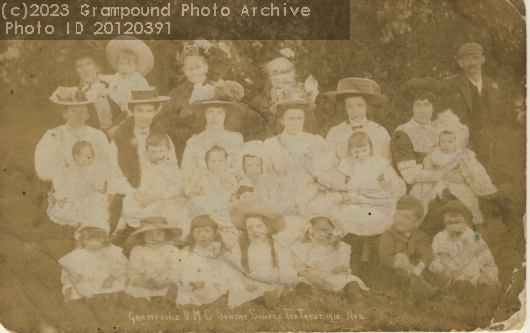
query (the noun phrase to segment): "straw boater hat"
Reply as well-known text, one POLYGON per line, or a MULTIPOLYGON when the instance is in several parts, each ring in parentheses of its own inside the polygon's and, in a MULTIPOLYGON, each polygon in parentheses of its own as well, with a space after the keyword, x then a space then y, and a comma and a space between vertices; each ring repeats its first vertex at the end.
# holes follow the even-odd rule
POLYGON ((149 87, 151 88, 140 90, 131 90, 131 99, 126 102, 130 105, 135 104, 158 103, 168 101, 170 98, 167 96, 159 96, 156 87, 149 87))
POLYGON ((84 92, 76 87, 58 87, 49 98, 51 102, 59 105, 68 106, 88 105, 93 103, 93 100, 88 100, 84 92), (59 97, 58 94, 59 90, 62 90, 62 95, 64 96, 59 97))
POLYGON ((148 74, 152 69, 154 65, 154 58, 150 49, 143 41, 131 36, 119 36, 109 42, 106 49, 106 53, 107 59, 113 68, 117 70, 118 55, 120 51, 128 51, 134 53, 138 60, 138 72, 143 75, 148 74))
POLYGON ((132 243, 137 241, 143 239, 143 235, 139 235, 152 230, 166 230, 172 234, 170 239, 174 239, 182 234, 182 229, 178 227, 168 225, 166 218, 160 217, 148 217, 141 220, 140 223, 141 227, 130 235, 127 239, 126 243, 132 243))
POLYGON ((412 79, 406 82, 399 87, 395 95, 394 101, 396 108, 400 111, 413 111, 405 109, 410 108, 410 102, 411 96, 414 92, 419 91, 427 91, 433 94, 439 98, 446 96, 446 97, 450 97, 452 93, 451 88, 442 82, 438 80, 431 78, 420 78, 412 79))
POLYGON ((233 204, 229 212, 229 217, 233 225, 240 230, 245 230, 246 217, 249 215, 260 215, 270 220, 271 222, 270 228, 272 234, 276 234, 282 231, 286 228, 286 220, 275 208, 264 202, 253 199, 244 199, 246 200, 241 200, 233 204))
POLYGON ((319 217, 323 217, 329 219, 336 230, 338 230, 334 234, 335 236, 340 238, 344 237, 347 233, 343 231, 342 224, 341 214, 336 207, 336 206, 321 202, 313 202, 312 204, 307 206, 302 213, 307 223, 305 230, 307 231, 312 225, 310 221, 315 218, 319 217))
POLYGON ((353 94, 357 94, 359 95, 370 96, 373 105, 381 105, 387 101, 388 97, 385 95, 380 93, 380 89, 378 84, 374 81, 369 79, 363 78, 347 78, 339 80, 336 91, 332 91, 323 93, 324 96, 335 99, 338 95, 353 94))
POLYGON ((281 87, 271 89, 271 95, 272 105, 269 109, 271 113, 276 114, 279 106, 294 105, 302 105, 306 107, 311 110, 315 108, 316 104, 311 100, 311 92, 307 90, 305 85, 301 83, 295 82, 293 83, 288 83, 281 87))

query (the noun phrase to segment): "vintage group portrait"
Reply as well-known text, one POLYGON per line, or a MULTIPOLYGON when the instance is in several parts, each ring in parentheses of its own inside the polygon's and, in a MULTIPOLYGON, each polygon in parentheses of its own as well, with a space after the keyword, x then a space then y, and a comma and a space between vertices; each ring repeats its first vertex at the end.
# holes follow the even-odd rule
POLYGON ((201 331, 244 332, 327 331, 460 331, 521 329, 525 318, 526 238, 526 6, 519 0, 446 1, 395 0, 350 2, 350 40, 220 40, 197 38, 186 40, 157 40, 124 34, 109 40, 0 40, 0 113, 1 181, 0 212, 0 323, 12 332, 178 332, 201 331))

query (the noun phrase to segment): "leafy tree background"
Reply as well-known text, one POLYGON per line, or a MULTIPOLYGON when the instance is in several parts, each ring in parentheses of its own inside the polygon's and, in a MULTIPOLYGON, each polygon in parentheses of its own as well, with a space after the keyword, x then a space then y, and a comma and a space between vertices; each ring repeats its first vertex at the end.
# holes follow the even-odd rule
MULTIPOLYGON (((223 41, 216 42, 218 48, 227 50, 212 55, 208 65, 213 79, 223 78, 240 82, 245 88, 244 102, 248 102, 265 88, 267 77, 263 70, 267 62, 282 55, 279 50, 289 47, 295 54, 294 61, 301 82, 311 74, 318 80, 320 92, 335 90, 339 79, 349 77, 366 77, 378 82, 383 93, 393 97, 399 86, 409 79, 426 76, 438 79, 461 73, 454 56, 461 45, 467 42, 477 42, 483 46, 486 59, 483 71, 496 80, 510 108, 518 94, 526 97, 526 30, 524 2, 518 0, 352 0, 350 12, 350 41, 309 40, 223 41)), ((45 131, 65 122, 48 98, 58 85, 76 85, 76 74, 70 55, 77 50, 89 47, 99 51, 104 73, 114 73, 104 57, 107 41, 13 41, 0 41, 0 113, 1 117, 0 128, 0 187, 4 190, 1 197, 2 231, 31 243, 33 229, 41 223, 47 195, 35 173, 33 160, 35 147, 45 131)), ((155 68, 146 78, 163 93, 168 93, 184 76, 175 58, 176 52, 182 48, 183 41, 146 41, 155 55, 155 68)), ((511 190, 514 197, 519 197, 524 212, 525 186, 525 129, 521 125, 518 130, 505 133, 511 136, 512 143, 506 150, 506 160, 514 178, 511 190)), ((34 286, 37 279, 40 287, 54 290, 44 261, 35 262, 35 276, 26 277, 29 260, 21 257, 19 265, 8 272, 29 286, 34 286)), ((410 118, 411 110, 396 110, 391 102, 381 109, 371 111, 368 117, 384 126, 391 134, 397 126, 410 118)), ((316 113, 321 125, 319 133, 325 135, 328 129, 346 118, 344 111, 319 97, 316 113)), ((524 285, 524 279, 518 279, 517 286, 511 288, 503 301, 502 320, 507 318, 521 306, 516 296, 524 285)), ((387 322, 394 323, 388 329, 406 330, 411 329, 453 329, 448 326, 414 326, 416 315, 411 315, 410 326, 404 326, 402 320, 389 321, 384 318, 373 322, 373 329, 385 329, 387 322)), ((525 243, 522 228, 511 232, 514 259, 523 261, 525 243)), ((4 317, 13 316, 13 322, 20 322, 18 312, 11 305, 23 298, 9 298, 9 302, 0 306, 4 317)), ((219 23, 225 33, 234 33, 249 26, 236 26, 230 19, 219 23)), ((310 37, 311 31, 300 30, 295 24, 290 29, 297 31, 301 37, 310 37)), ((130 0, 127 5, 146 6, 146 1, 130 0)), ((48 308, 54 310, 61 300, 48 300, 48 308)), ((149 5, 165 5, 168 1, 152 0, 149 5)), ((318 331, 329 330, 320 326, 305 329, 318 331)), ((392 303, 388 313, 395 313, 397 303, 392 303)), ((230 4, 243 4, 244 0, 232 0, 230 4)), ((291 2, 303 4, 310 1, 294 0, 291 2)), ((94 5, 107 2, 94 0, 94 5)), ((435 308, 436 319, 441 312, 435 308)), ((229 1, 217 1, 218 6, 229 1)), ((5 262, 0 252, 0 264, 5 262)), ((318 29, 327 29, 331 27, 314 27, 318 29)), ((452 324, 440 317, 443 323, 452 324)), ((473 329, 466 326, 458 329, 473 329)))

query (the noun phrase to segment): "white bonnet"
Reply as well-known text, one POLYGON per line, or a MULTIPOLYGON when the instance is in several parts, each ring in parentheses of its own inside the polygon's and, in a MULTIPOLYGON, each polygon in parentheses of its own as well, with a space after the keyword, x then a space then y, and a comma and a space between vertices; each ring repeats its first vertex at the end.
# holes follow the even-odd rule
POLYGON ((456 138, 457 149, 461 149, 467 146, 469 139, 469 130, 467 126, 462 124, 457 116, 448 108, 446 111, 439 113, 437 119, 432 122, 430 133, 431 139, 436 146, 440 145, 439 144, 439 137, 442 132, 447 131, 454 133, 456 138))

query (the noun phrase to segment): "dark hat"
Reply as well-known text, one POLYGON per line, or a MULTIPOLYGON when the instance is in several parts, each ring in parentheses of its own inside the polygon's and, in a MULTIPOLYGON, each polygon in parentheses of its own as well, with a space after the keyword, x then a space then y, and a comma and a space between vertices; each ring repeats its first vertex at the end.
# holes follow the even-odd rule
POLYGON ((406 110, 406 108, 410 108, 411 100, 415 94, 415 92, 422 91, 426 91, 431 93, 439 98, 444 97, 449 97, 453 95, 451 88, 441 81, 431 78, 428 77, 424 78, 417 78, 409 80, 400 86, 397 91, 394 98, 394 103, 396 108, 400 111, 407 111, 411 112, 413 110, 406 110))
POLYGON ((484 51, 483 50, 482 46, 476 43, 466 43, 460 47, 457 53, 456 58, 458 60, 468 55, 473 54, 480 54, 484 51))
POLYGON ((247 215, 257 215, 262 216, 271 221, 270 229, 273 234, 277 234, 286 228, 286 222, 284 217, 273 207, 266 203, 252 199, 248 199, 244 200, 240 200, 232 205, 229 212, 229 217, 233 225, 239 229, 244 231, 247 215))
POLYGON ((461 214, 466 220, 470 220, 472 218, 472 214, 469 210, 461 201, 457 200, 453 200, 448 202, 444 205, 438 209, 438 214, 443 218, 446 212, 450 212, 457 213, 461 214))
POLYGON ((400 198, 396 204, 396 210, 415 210, 418 217, 423 218, 425 211, 424 207, 420 200, 413 196, 409 195, 405 195, 400 198))
POLYGON ((380 89, 378 84, 374 81, 369 79, 363 78, 347 78, 339 80, 336 91, 332 91, 323 93, 323 95, 333 98, 340 95, 351 94, 358 94, 360 95, 371 96, 372 102, 375 104, 382 104, 388 100, 388 97, 385 95, 380 93, 380 89))

